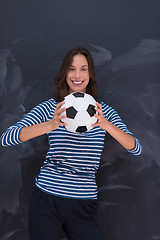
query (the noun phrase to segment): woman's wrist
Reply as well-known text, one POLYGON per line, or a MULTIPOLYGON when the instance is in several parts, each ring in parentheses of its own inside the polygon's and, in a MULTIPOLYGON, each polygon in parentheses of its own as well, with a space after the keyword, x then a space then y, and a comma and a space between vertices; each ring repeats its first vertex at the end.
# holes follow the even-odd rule
POLYGON ((55 130, 55 126, 53 125, 55 125, 53 121, 54 120, 48 120, 50 121, 46 122, 46 128, 48 129, 48 133, 49 132, 53 130, 55 130))
POLYGON ((113 126, 114 128, 113 124, 106 119, 105 120, 105 121, 103 125, 103 129, 107 132, 109 133, 112 132, 113 126))

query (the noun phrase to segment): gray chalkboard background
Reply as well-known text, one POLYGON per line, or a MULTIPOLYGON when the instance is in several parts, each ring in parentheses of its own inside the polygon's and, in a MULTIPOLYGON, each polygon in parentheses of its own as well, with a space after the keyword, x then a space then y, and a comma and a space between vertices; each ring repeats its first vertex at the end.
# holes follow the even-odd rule
MULTIPOLYGON (((107 135, 100 168, 97 177, 97 183, 99 187, 99 198, 98 209, 99 225, 103 240, 160 240, 160 126, 160 44, 160 0, 83 0, 79 1, 71 0, 46 0, 0 0, 0 134, 20 119, 37 104, 53 96, 54 78, 64 56, 72 47, 83 46, 89 49, 94 59, 96 65, 99 93, 99 98, 116 109, 130 129, 143 145, 143 153, 139 158, 129 154, 117 143, 107 135)), ((28 202, 36 174, 44 160, 48 145, 47 136, 42 136, 35 139, 13 147, 5 148, 0 146, 0 240, 29 240, 27 222, 28 202)), ((62 232, 62 240, 67 239, 62 232)))

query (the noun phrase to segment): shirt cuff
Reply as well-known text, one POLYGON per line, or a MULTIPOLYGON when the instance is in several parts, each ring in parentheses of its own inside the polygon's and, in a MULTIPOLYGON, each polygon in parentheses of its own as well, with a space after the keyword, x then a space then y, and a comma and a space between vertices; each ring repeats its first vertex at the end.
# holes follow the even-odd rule
POLYGON ((142 146, 137 138, 133 138, 135 139, 135 148, 131 150, 129 150, 127 149, 128 152, 134 155, 141 155, 142 151, 142 146))

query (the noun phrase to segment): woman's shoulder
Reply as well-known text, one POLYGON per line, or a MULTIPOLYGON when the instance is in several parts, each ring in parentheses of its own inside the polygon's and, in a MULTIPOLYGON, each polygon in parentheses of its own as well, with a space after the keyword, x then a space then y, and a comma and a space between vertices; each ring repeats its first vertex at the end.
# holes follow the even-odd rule
POLYGON ((103 110, 104 109, 114 109, 109 105, 107 104, 102 101, 98 103, 101 104, 103 110))
POLYGON ((48 115, 49 114, 55 110, 57 103, 53 98, 49 98, 51 99, 45 100, 34 107, 31 111, 41 113, 41 112, 48 115))
POLYGON ((114 115, 117 114, 116 110, 114 108, 107 104, 102 101, 103 102, 98 102, 101 104, 103 113, 105 116, 105 117, 109 118, 114 115))
POLYGON ((52 107, 56 107, 57 103, 58 104, 53 98, 49 98, 51 99, 45 100, 41 103, 39 105, 51 107, 52 109, 52 107))

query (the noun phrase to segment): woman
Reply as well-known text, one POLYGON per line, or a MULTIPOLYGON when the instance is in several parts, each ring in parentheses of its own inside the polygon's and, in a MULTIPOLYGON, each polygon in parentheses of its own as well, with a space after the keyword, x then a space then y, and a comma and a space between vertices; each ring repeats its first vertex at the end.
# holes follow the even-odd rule
POLYGON ((2 135, 1 139, 2 145, 9 146, 24 142, 33 138, 48 133, 50 147, 43 165, 40 172, 36 178, 35 187, 30 200, 29 215, 29 225, 30 235, 32 240, 56 240, 60 239, 61 229, 63 227, 69 239, 76 240, 100 240, 99 232, 97 227, 96 212, 97 189, 95 177, 99 165, 101 154, 104 144, 105 133, 107 132, 114 138, 129 152, 135 155, 139 155, 142 150, 141 144, 139 142, 127 128, 115 110, 102 102, 97 104, 95 117, 97 118, 97 122, 90 131, 83 133, 71 133, 65 129, 65 124, 61 120, 67 116, 60 114, 65 111, 63 98, 70 93, 78 91, 91 94, 96 100, 97 94, 97 90, 95 70, 91 55, 86 48, 74 48, 68 53, 64 59, 56 79, 56 98, 43 102, 34 108, 20 121, 16 124, 12 126, 2 135))

